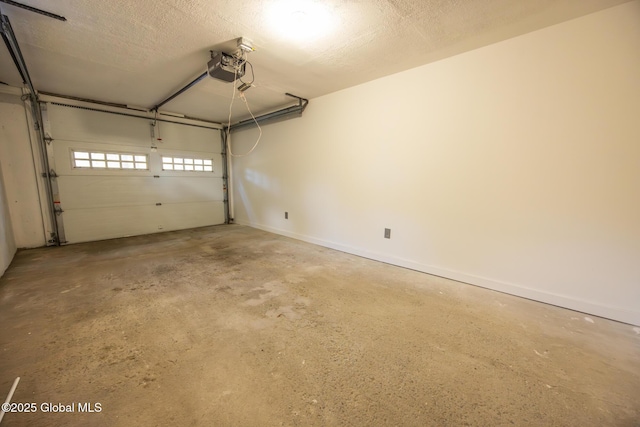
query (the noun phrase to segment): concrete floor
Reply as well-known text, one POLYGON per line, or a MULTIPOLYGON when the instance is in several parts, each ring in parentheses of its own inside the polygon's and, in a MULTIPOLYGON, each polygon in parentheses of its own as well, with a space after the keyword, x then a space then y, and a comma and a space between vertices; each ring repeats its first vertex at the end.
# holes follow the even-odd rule
POLYGON ((627 325, 399 268, 241 226, 221 226, 163 234, 19 252, 0 283, 0 399, 4 399, 17 375, 22 378, 12 401, 37 404, 36 413, 7 413, 2 426, 366 426, 503 426, 640 426, 640 329, 627 325), (43 413, 48 404, 75 404, 73 413, 43 413), (101 412, 80 414, 78 403, 101 403, 101 412))

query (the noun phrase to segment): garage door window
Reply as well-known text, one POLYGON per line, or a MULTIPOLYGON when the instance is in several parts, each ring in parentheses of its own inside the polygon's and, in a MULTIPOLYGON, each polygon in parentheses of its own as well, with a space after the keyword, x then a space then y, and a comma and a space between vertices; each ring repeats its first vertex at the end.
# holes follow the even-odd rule
POLYGON ((166 171, 181 171, 206 172, 213 172, 213 159, 200 159, 176 157, 172 157, 162 156, 162 169, 166 171))
POLYGON ((75 168, 106 169, 121 169, 148 170, 148 159, 147 155, 116 153, 99 152, 91 151, 73 151, 73 164, 75 168))

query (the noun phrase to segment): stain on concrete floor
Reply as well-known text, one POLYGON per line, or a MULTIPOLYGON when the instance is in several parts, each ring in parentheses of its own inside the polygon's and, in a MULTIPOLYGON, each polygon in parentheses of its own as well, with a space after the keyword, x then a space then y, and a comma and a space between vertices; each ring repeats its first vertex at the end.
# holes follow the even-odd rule
POLYGON ((233 225, 19 252, 0 282, 0 399, 4 399, 17 375, 22 378, 12 402, 37 403, 37 413, 6 413, 2 426, 365 426, 499 426, 508 425, 583 426, 639 426, 640 420, 640 329, 627 325, 376 262, 250 228, 233 225), (76 403, 73 413, 44 413, 41 406, 76 403), (101 403, 101 413, 79 413, 77 403, 101 403))

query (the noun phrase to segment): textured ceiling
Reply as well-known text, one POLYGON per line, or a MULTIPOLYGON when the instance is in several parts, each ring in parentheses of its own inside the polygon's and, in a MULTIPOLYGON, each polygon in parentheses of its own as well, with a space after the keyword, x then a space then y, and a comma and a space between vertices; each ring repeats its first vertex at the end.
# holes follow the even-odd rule
MULTIPOLYGON (((3 3, 0 8, 10 19, 36 89, 41 91, 150 108, 206 70, 210 49, 233 50, 235 38, 242 36, 252 39, 257 50, 248 56, 255 69, 255 87, 245 93, 255 114, 292 104, 285 92, 311 99, 328 93, 529 32, 625 2, 621 0, 304 0, 324 5, 332 20, 333 31, 310 40, 283 32, 269 21, 273 6, 290 0, 22 0, 21 3, 65 16, 68 21, 62 22, 3 3)), ((233 85, 207 78, 164 106, 164 110, 221 122, 227 119, 233 85)), ((6 49, 0 46, 0 81, 15 86, 23 85, 6 49)), ((239 119, 247 116, 246 107, 237 101, 232 114, 239 119)))

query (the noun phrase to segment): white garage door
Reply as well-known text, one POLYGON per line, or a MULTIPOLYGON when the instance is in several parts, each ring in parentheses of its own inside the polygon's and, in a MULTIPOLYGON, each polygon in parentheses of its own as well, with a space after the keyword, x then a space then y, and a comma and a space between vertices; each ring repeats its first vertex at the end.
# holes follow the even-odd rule
POLYGON ((150 121, 146 119, 51 104, 47 109, 49 133, 52 138, 53 167, 57 175, 58 191, 66 242, 73 243, 98 240, 220 224, 225 222, 222 171, 221 140, 219 130, 158 121, 161 142, 152 137, 150 121))

